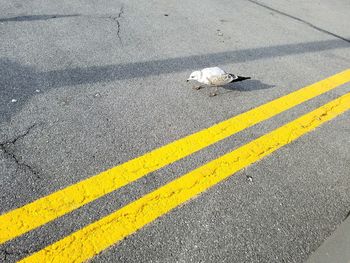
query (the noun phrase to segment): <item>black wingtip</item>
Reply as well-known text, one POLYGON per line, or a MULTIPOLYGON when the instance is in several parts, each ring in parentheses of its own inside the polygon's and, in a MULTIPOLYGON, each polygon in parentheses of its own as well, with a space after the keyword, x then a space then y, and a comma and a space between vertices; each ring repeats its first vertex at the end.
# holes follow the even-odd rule
POLYGON ((233 82, 237 82, 246 80, 251 79, 251 77, 247 77, 237 76, 237 78, 231 81, 233 82))

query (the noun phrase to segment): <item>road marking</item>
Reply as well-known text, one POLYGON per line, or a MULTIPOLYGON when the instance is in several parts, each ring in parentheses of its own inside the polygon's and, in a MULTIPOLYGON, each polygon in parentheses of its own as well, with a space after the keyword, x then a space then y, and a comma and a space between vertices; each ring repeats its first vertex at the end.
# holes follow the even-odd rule
POLYGON ((349 81, 350 81, 350 68, 331 77, 284 96, 210 127, 161 147, 132 160, 60 190, 39 199, 21 207, 8 212, 0 216, 0 244, 32 230, 101 197, 126 185, 152 172, 183 158, 208 146, 256 124, 272 117, 297 105, 329 91, 349 81))
POLYGON ((238 171, 259 160, 316 128, 320 125, 336 117, 350 108, 350 93, 349 93, 320 107, 315 110, 300 117, 251 142, 202 166, 165 185, 116 211, 109 215, 93 223, 20 261, 21 263, 38 262, 82 262, 90 258, 151 222, 204 191, 229 177, 238 171))

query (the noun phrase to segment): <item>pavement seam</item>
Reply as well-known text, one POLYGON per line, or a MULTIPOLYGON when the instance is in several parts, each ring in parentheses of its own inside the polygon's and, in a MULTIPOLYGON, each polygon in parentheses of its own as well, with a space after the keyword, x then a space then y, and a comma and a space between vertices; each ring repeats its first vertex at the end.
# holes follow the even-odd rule
POLYGON ((22 16, 10 17, 0 18, 0 23, 17 22, 27 22, 38 21, 43 20, 44 21, 52 19, 66 18, 81 16, 80 14, 71 14, 65 15, 57 14, 54 14, 50 15, 26 15, 22 16))
POLYGON ((343 221, 345 221, 349 216, 350 218, 350 210, 346 215, 343 221))
POLYGON ((264 4, 257 1, 251 0, 246 0, 248 1, 259 6, 269 10, 277 13, 281 15, 285 16, 302 23, 318 31, 332 36, 347 42, 350 43, 350 39, 348 39, 324 29, 317 26, 309 22, 295 16, 291 15, 287 13, 274 8, 264 4))
POLYGON ((18 140, 22 139, 29 134, 31 130, 37 126, 37 124, 34 124, 27 128, 23 134, 21 134, 10 140, 5 141, 0 143, 0 148, 4 153, 6 155, 10 157, 17 165, 17 166, 22 168, 22 169, 30 171, 33 174, 38 178, 40 178, 39 173, 36 169, 22 160, 20 160, 18 156, 15 154, 13 150, 11 150, 9 146, 12 145, 14 146, 18 140))

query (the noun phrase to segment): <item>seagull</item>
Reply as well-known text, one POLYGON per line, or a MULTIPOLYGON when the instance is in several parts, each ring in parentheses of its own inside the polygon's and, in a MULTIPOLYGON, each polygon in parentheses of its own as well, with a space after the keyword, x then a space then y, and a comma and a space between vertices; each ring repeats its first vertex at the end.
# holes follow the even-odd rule
MULTIPOLYGON (((215 96, 217 95, 218 87, 223 86, 229 83, 242 81, 245 80, 250 79, 250 77, 246 77, 238 76, 234 74, 228 73, 222 69, 218 67, 210 67, 208 68, 204 68, 204 69, 192 72, 190 76, 187 80, 187 82, 190 81, 196 81, 200 83, 201 84, 207 85, 215 88, 214 92, 210 93, 210 97, 215 96)), ((192 87, 197 90, 198 90, 204 87, 201 85, 197 86, 192 87)))

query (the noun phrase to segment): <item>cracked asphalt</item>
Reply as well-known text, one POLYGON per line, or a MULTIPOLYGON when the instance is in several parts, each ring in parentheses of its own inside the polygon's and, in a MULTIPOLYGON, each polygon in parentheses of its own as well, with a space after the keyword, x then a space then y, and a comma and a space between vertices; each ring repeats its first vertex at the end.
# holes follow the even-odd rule
MULTIPOLYGON (((60 1, 56 2, 0 0, 0 214, 9 211, 176 140, 347 69, 350 64, 350 32, 347 24, 350 4, 344 0, 307 2, 303 1, 252 0, 154 1, 60 1), (220 89, 217 97, 209 98, 209 89, 193 90, 185 81, 192 70, 217 65, 236 74, 251 76, 251 80, 220 89)), ((347 216, 350 210, 350 112, 334 119, 217 185, 190 202, 184 204, 93 258, 91 262, 304 262, 347 216)), ((13 262, 33 253, 103 217, 172 180, 350 91, 350 85, 346 84, 331 91, 167 166, 41 227, 0 245, 0 262, 13 262)))

